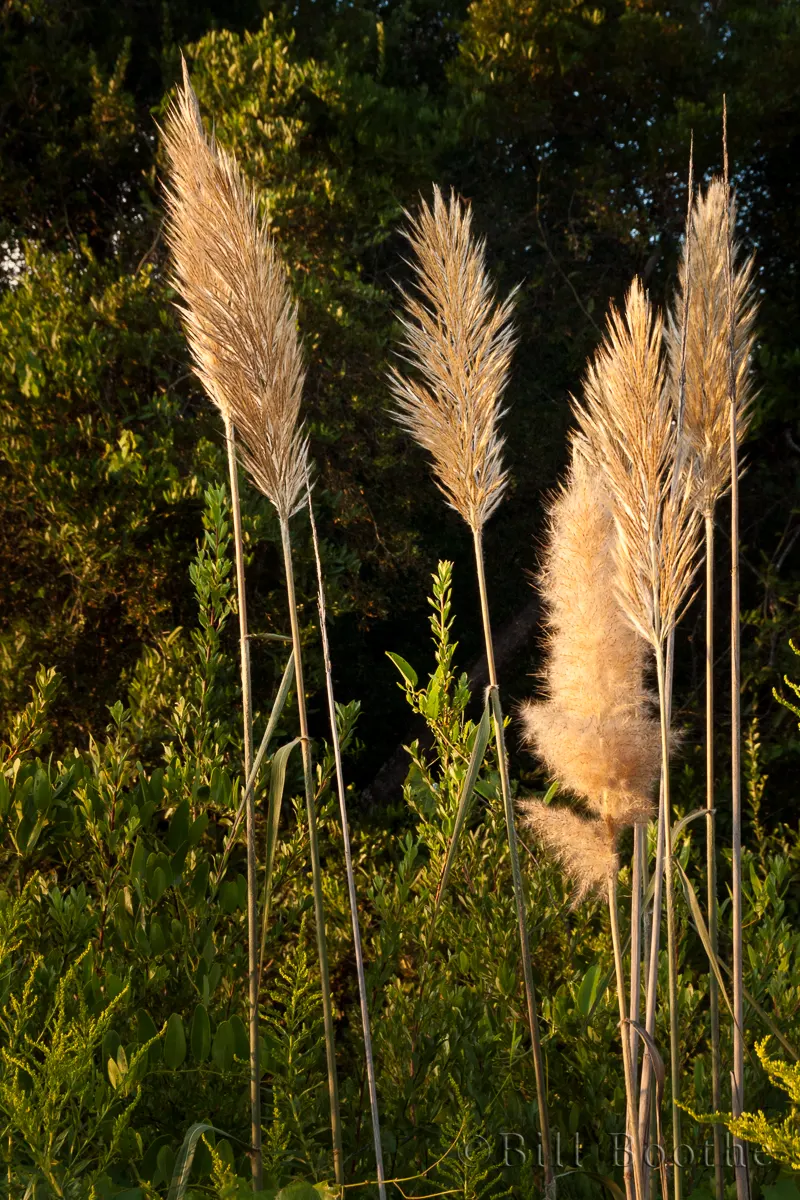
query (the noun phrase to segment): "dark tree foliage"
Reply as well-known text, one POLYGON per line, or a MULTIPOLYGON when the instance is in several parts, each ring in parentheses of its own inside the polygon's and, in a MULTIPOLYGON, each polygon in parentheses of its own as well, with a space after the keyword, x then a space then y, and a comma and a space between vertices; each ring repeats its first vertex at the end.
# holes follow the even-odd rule
MULTIPOLYGON (((192 379, 168 288, 161 228, 157 118, 185 51, 207 116, 261 188, 292 270, 309 364, 308 412, 335 613, 334 647, 341 692, 364 701, 364 783, 406 731, 384 648, 414 645, 429 570, 438 556, 459 559, 467 549, 457 518, 443 511, 422 458, 391 424, 385 376, 394 338, 395 281, 404 279, 402 213, 434 180, 470 198, 502 293, 519 283, 519 342, 506 425, 515 489, 486 534, 500 625, 527 605, 544 494, 563 465, 569 403, 602 327, 607 306, 639 271, 659 302, 670 297, 683 220, 690 134, 699 178, 720 169, 722 95, 728 96, 731 151, 746 245, 756 249, 762 300, 757 366, 761 390, 742 490, 747 704, 759 706, 774 804, 790 797, 791 727, 766 706, 783 668, 786 639, 797 627, 800 434, 796 401, 800 356, 797 336, 800 11, 792 0, 586 0, 360 3, 125 3, 8 0, 0 14, 0 219, 4 280, 0 297, 0 553, 0 701, 7 712, 20 705, 40 661, 61 668, 72 685, 56 714, 58 742, 105 723, 105 711, 144 646, 188 617, 184 580, 200 527, 199 495, 220 473, 219 432, 192 379)), ((251 611, 260 632, 283 630, 274 530, 264 509, 249 496, 246 515, 251 546, 251 611)), ((680 695, 691 698, 702 685, 702 654, 690 615, 679 660, 680 695)), ((535 643, 506 668, 511 691, 520 697, 530 690, 535 643)), ((479 623, 465 620, 461 657, 478 655, 479 623)), ((456 604, 465 615, 477 611, 466 570, 456 604)), ((268 687, 274 659, 257 647, 257 678, 268 687)))

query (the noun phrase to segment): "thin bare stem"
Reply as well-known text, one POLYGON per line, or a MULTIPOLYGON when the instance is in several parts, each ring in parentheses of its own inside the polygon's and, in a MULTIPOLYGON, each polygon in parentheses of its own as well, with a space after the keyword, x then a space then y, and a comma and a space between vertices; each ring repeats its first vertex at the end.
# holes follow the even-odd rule
POLYGON ((336 769, 338 795, 343 836, 345 860, 353 934, 368 1085, 373 1131, 378 1189, 381 1200, 385 1200, 386 1194, 378 1102, 363 955, 358 917, 358 906, 351 850, 340 742, 338 731, 327 625, 324 585, 317 533, 310 490, 307 485, 307 502, 312 534, 318 585, 318 609, 323 650, 330 729, 336 769))
MULTIPOLYGON (((254 1190, 261 1190, 263 1181, 258 1012, 259 975, 258 966, 258 924, 255 833, 254 790, 251 782, 246 788, 247 900, 250 1080, 251 1138, 251 1165, 254 1190)), ((244 758, 244 779, 250 782, 253 754, 251 679, 242 530, 234 430, 232 423, 226 416, 225 425, 234 535, 240 639, 244 758)))
MULTIPOLYGON (((640 1014, 642 953, 642 920, 643 916, 642 887, 644 864, 646 853, 646 826, 639 821, 634 827, 634 843, 632 873, 631 908, 631 969, 629 1014, 631 1022, 638 1023, 640 1014)), ((631 1083, 631 1097, 636 1093, 638 1082, 638 1036, 633 1023, 630 1030, 631 1083)), ((638 1121, 635 1128, 629 1126, 628 1133, 633 1143, 633 1135, 635 1131, 638 1137, 638 1121)), ((626 1184, 630 1185, 631 1164, 626 1164, 626 1184)))
POLYGON ((306 711, 300 634, 296 600, 290 535, 288 519, 282 517, 280 522, 290 620, 294 651, 296 688, 300 729, 312 875, 312 883, 321 985, 335 1181, 340 1186, 344 1183, 342 1138, 333 1027, 332 1005, 322 887, 322 880, 317 831, 310 742, 306 711))
MULTIPOLYGON (((714 681, 713 677, 714 649, 714 512, 705 515, 706 601, 706 852, 707 876, 707 916, 711 948, 714 955, 718 957, 718 918, 714 800, 714 681)), ((721 1064, 719 987, 715 972, 709 970, 710 1021, 712 1058, 712 1111, 719 1112, 722 1104, 721 1093, 722 1068, 721 1064)), ((723 1155, 724 1147, 723 1126, 714 1124, 715 1186, 717 1200, 724 1200, 724 1178, 723 1155)))
MULTIPOLYGON (((666 807, 665 802, 665 776, 663 760, 663 741, 662 737, 662 761, 656 847, 656 860, 654 870, 654 887, 647 972, 645 1008, 645 1028, 651 1039, 655 1037, 658 973, 663 899, 666 807)), ((641 1144, 646 1145, 651 1122, 652 1065, 648 1054, 643 1059, 639 1098, 639 1129, 641 1144)), ((667 728, 671 723, 672 684, 674 656, 674 636, 670 636, 667 645, 665 672, 665 692, 663 706, 660 698, 660 708, 665 707, 667 728)), ((648 1172, 645 1181, 645 1197, 649 1195, 650 1176, 648 1172)))
POLYGON ((683 1192, 682 1183, 682 1169, 679 1161, 681 1144, 680 1067, 677 980, 677 958, 672 851, 670 786, 669 777, 669 730, 666 675, 663 648, 659 644, 656 649, 656 662, 661 720, 664 827, 664 853, 667 908, 668 968, 672 1119, 673 1137, 673 1179, 675 1200, 681 1200, 683 1192))
POLYGON ((556 1200, 556 1183, 553 1162, 543 1053, 537 1013, 536 995, 532 970, 524 891, 520 867, 514 813, 504 735, 504 721, 500 701, 488 601, 481 531, 479 527, 473 531, 474 547, 485 641, 492 709, 506 823, 526 997, 529 1030, 531 1039, 537 1094, 537 1101, 544 1163, 545 1193, 547 1200, 556 1200))
POLYGON ((608 900, 614 953, 620 1020, 620 1030, 626 1091, 627 1118, 632 1144, 631 1152, 634 1183, 634 1193, 637 1200, 642 1200, 643 1190, 643 1164, 636 1113, 634 1105, 634 1086, 630 1040, 626 1026, 626 993, 617 901, 616 870, 609 871, 608 882, 608 900))
MULTIPOLYGON (((733 270, 733 240, 729 201, 726 207, 726 279, 729 340, 728 351, 728 378, 731 496, 731 765, 732 787, 732 914, 733 936, 733 1006, 734 1010, 732 1112, 737 1117, 744 1109, 744 1000, 743 977, 742 878, 741 741, 741 660, 739 570, 739 486, 737 408, 736 335, 733 270)), ((734 1138, 734 1166, 738 1200, 751 1200, 746 1145, 740 1138, 734 1138)), ((730 184, 727 133, 727 104, 723 99, 724 177, 726 196, 730 195, 730 184)))

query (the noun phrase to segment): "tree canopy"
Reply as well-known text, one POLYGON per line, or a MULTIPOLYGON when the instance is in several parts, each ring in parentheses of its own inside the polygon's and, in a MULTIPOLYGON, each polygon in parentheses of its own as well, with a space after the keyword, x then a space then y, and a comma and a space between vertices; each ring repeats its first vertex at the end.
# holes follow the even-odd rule
MULTIPOLYGON (((460 558, 466 539, 455 515, 444 515, 425 463, 390 419, 386 370, 395 348, 397 284, 405 279, 403 215, 435 182, 470 199, 501 295, 519 284, 517 349, 505 426, 514 488, 487 532, 489 571, 502 579, 500 624, 527 603, 545 492, 563 468, 570 399, 601 333, 607 306, 639 272, 656 300, 670 301, 684 216, 690 138, 700 180, 720 169, 722 96, 727 96, 731 154, 744 242, 756 252, 761 305, 756 368, 760 389, 742 497, 747 687, 753 705, 779 681, 786 638, 797 622, 800 436, 796 397, 800 360, 797 332, 800 164, 800 8, 791 0, 498 0, 272 5, 249 0, 108 5, 92 0, 8 0, 0 15, 0 508, 0 704, 6 714, 21 705, 39 663, 58 667, 70 683, 54 716, 57 741, 86 736, 171 630, 191 622, 187 572, 201 529, 201 495, 222 472, 221 432, 192 375, 173 305, 163 239, 158 122, 185 53, 205 116, 258 185, 291 271, 308 363, 307 407, 331 597, 339 688, 366 703, 366 778, 404 733, 386 650, 424 637, 426 579, 437 557, 460 558)), ((275 644, 257 635, 284 631, 275 526, 264 503, 245 494, 258 689, 272 683, 275 644)), ((681 653, 681 686, 698 686, 702 672, 689 621, 681 653)), ((525 695, 537 657, 534 643, 510 670, 512 690, 525 695)), ((787 724, 766 737, 769 762, 789 739, 787 724)), ((466 573, 459 608, 477 610, 466 573)), ((478 623, 460 653, 478 655, 478 623)), ((310 563, 300 589, 314 593, 310 563)))

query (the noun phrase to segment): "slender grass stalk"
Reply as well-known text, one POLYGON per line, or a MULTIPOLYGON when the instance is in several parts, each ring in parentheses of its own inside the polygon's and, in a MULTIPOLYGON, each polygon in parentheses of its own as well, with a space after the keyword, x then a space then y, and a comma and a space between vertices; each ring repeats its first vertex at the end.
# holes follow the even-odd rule
POLYGON ((337 1185, 344 1183, 342 1138, 338 1088, 338 1079, 334 1045, 332 1003, 322 887, 322 877, 317 832, 311 749, 306 710, 300 633, 295 590, 291 541, 288 518, 281 517, 280 523, 290 620, 294 651, 296 690, 300 731, 312 875, 312 885, 320 969, 327 1070, 335 1178, 337 1185))
POLYGON ((254 1191, 262 1188, 263 1176, 258 1015, 259 984, 258 933, 254 789, 251 780, 253 752, 252 706, 250 658, 247 618, 243 544, 234 427, 229 418, 225 422, 227 452, 233 519, 240 640, 240 658, 241 664, 246 820, 247 892, 248 973, 250 1069, 251 1156, 254 1191))
MULTIPOLYGON (((718 912, 714 800, 714 609, 714 513, 705 513, 705 530, 706 592, 705 600, 706 676, 706 812, 707 916, 710 942, 713 953, 718 958, 718 912)), ((712 1111, 720 1112, 722 1103, 722 1065, 720 1035, 720 1006, 719 987, 715 972, 709 970, 710 1023, 712 1056, 712 1111)), ((717 1200, 724 1200, 725 1191, 724 1174, 724 1127, 717 1122, 713 1128, 715 1167, 715 1188, 717 1200)))
POLYGON ((549 1200, 557 1195, 550 1133, 549 1113, 546 1101, 546 1077, 537 1011, 536 993, 532 970, 525 897, 519 861, 519 855, 504 733, 504 719, 501 706, 495 661, 486 582, 481 530, 477 529, 473 531, 475 557, 486 651, 492 711, 506 825, 526 997, 528 1023, 532 1047, 542 1141, 545 1185, 545 1195, 549 1200))
POLYGON ((667 682, 663 647, 659 644, 656 648, 656 663, 661 723, 664 830, 664 850, 668 953, 668 975, 670 1054, 670 1076, 672 1107, 673 1156, 674 1165, 673 1180, 675 1200, 681 1200, 683 1189, 682 1171, 679 1161, 679 1152, 682 1141, 682 1114, 679 1106, 681 1077, 679 1013, 678 1008, 677 973, 678 969, 674 893, 674 870, 672 852, 671 806, 669 773, 670 757, 670 739, 668 714, 671 705, 667 697, 667 682))
POLYGON ((416 255, 417 296, 403 292, 407 316, 402 319, 407 357, 419 370, 420 379, 407 378, 393 368, 390 378, 397 405, 396 416, 418 443, 432 455, 436 482, 450 506, 460 514, 473 533, 494 722, 510 856, 540 1121, 546 1196, 555 1198, 556 1188, 546 1097, 546 1083, 531 964, 529 940, 493 647, 481 537, 485 524, 502 500, 509 479, 502 460, 503 439, 499 431, 501 396, 507 380, 515 337, 510 322, 512 299, 497 304, 486 266, 484 245, 471 237, 471 210, 452 195, 449 206, 435 187, 433 209, 423 202, 417 219, 412 219, 407 235, 416 255))
MULTIPOLYGON (((725 97, 723 104, 723 134, 724 180, 726 199, 725 277, 727 297, 729 429, 731 506, 731 765, 732 787, 732 898, 733 954, 733 1004, 734 1014, 732 1092, 732 1111, 735 1117, 742 1114, 744 1103, 744 1022, 742 881, 741 737, 741 653, 739 563, 739 496, 736 313, 734 298, 733 241, 731 222, 730 185, 727 132, 727 105, 725 97)), ((738 1200, 750 1200, 750 1187, 746 1143, 739 1138, 734 1138, 734 1168, 738 1200)))
MULTIPOLYGON (((655 1038, 656 1013, 665 867, 665 826, 666 816, 663 758, 662 750, 662 760, 656 842, 656 858, 654 866, 654 889, 646 970, 645 1009, 645 1029, 650 1038, 655 1038)), ((652 1064, 648 1055, 644 1055, 639 1090, 639 1134, 642 1145, 647 1144, 648 1134, 657 1133, 658 1123, 652 1102, 653 1077, 652 1064)), ((674 652, 674 635, 668 639, 665 664, 666 687, 665 706, 667 727, 671 727, 672 687, 674 652)), ((645 1200, 650 1196, 650 1173, 645 1175, 645 1200)), ((665 1152, 664 1146, 658 1141, 660 1155, 665 1152)))
MULTIPOLYGON (((630 956, 631 966, 629 1016, 632 1023, 630 1031, 631 1097, 638 1091, 638 1036, 633 1023, 638 1023, 640 1014, 641 994, 643 911, 643 882, 646 852, 646 827, 641 821, 634 825, 634 845, 631 884, 631 937, 630 956)), ((634 1118, 635 1125, 631 1125, 632 1104, 628 1104, 628 1135, 634 1145, 634 1132, 638 1136, 638 1117, 634 1118)), ((626 1163, 626 1185, 629 1191, 632 1187, 632 1163, 626 1163)), ((646 1185, 642 1179, 642 1200, 646 1185)), ((640 1138, 639 1142, 640 1152, 642 1143, 640 1138)))
MULTIPOLYGON (((695 504, 704 521, 706 549, 706 803, 708 953, 713 959, 718 949, 718 920, 714 810, 714 678, 714 520, 717 501, 729 486, 735 487, 734 520, 738 520, 738 480, 734 486, 731 475, 750 419, 750 354, 753 346, 755 311, 751 288, 754 259, 737 263, 738 251, 732 233, 736 207, 727 179, 713 178, 704 193, 697 196, 689 216, 683 256, 680 267, 678 301, 667 331, 672 382, 678 390, 685 413, 681 434, 685 452, 693 461, 695 480, 695 504), (736 438, 732 457, 731 437, 736 438)), ((714 963, 710 965, 710 1013, 712 1056, 712 1100, 716 1112, 721 1108, 720 998, 714 963)), ((715 1183, 718 1200, 724 1196, 722 1129, 717 1125, 714 1130, 716 1162, 715 1183)), ((732 644, 738 639, 732 628, 732 644)))
POLYGON ((335 762, 340 813, 342 828, 346 870, 354 943, 367 1076, 376 1163, 376 1174, 380 1199, 385 1200, 386 1192, 378 1101, 363 954, 358 914, 358 904, 352 858, 340 742, 338 730, 328 634, 323 574, 310 488, 307 488, 307 502, 312 534, 318 585, 318 607, 324 662, 330 729, 335 762))
POLYGON ((637 1120, 634 1105, 634 1085, 630 1039, 626 1030, 626 1009, 625 1002, 626 992, 617 900, 617 872, 615 867, 608 873, 608 902, 612 935, 620 1019, 620 1031, 626 1087, 627 1123, 631 1132, 632 1158, 632 1166, 634 1181, 634 1193, 637 1200, 643 1200, 643 1162, 637 1120))
MULTIPOLYGON (((658 957, 661 869, 667 894, 667 917, 673 1132, 676 1155, 680 1142, 681 1121, 676 929, 672 871, 669 784, 669 729, 671 674, 666 671, 665 651, 684 606, 697 565, 700 522, 694 506, 694 482, 690 461, 682 451, 674 406, 666 385, 662 351, 663 321, 653 311, 639 280, 635 280, 626 298, 624 315, 612 309, 607 337, 589 369, 584 387, 585 405, 575 409, 580 425, 579 441, 596 468, 606 476, 617 533, 618 598, 631 625, 649 642, 655 654, 659 688, 662 780, 652 937, 646 1020, 654 1028, 658 957)), ((676 1200, 682 1196, 682 1168, 675 1157, 674 1190, 676 1200)), ((646 1108, 650 1074, 643 1068, 640 1092, 646 1108)))

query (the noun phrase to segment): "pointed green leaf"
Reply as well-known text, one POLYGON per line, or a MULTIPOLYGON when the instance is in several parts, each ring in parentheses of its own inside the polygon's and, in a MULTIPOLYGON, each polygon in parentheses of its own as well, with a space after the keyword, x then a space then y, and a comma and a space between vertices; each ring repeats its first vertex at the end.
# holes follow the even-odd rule
POLYGON ((183 1064, 186 1056, 186 1039, 182 1020, 179 1014, 173 1013, 168 1019, 164 1043, 164 1062, 169 1069, 176 1070, 183 1064))
POLYGON ((193 1015, 190 1033, 190 1041, 193 1060, 197 1062, 205 1061, 209 1056, 211 1045, 211 1036, 210 1023, 207 1010, 203 1004, 198 1004, 193 1015))
POLYGON ((212 1050, 212 1058, 216 1066, 222 1071, 229 1071, 233 1064, 235 1048, 235 1042, 233 1030, 229 1021, 225 1020, 220 1023, 214 1036, 212 1050))
POLYGON ((491 726, 489 708, 487 703, 475 733, 473 747, 467 771, 463 779, 455 823, 440 881, 437 890, 435 903, 437 910, 445 890, 456 854, 459 841, 469 810, 473 793, 480 769, 484 759, 490 735, 491 726))
POLYGON ((249 1041, 248 1032, 244 1022, 238 1014, 234 1014, 230 1019, 230 1023, 234 1039, 234 1050, 236 1057, 246 1061, 249 1056, 249 1041))
POLYGON ((267 838, 265 858, 264 911, 268 909, 272 886, 272 878, 279 822, 288 760, 293 749, 301 740, 297 738, 278 749, 272 757, 267 820, 267 838))
POLYGON ((599 964, 594 964, 587 971, 578 990, 576 1001, 578 1010, 584 1017, 588 1017, 596 999, 601 976, 601 968, 599 964))
POLYGON ((408 684, 412 687, 416 687, 418 680, 418 675, 412 666, 401 656, 393 652, 386 652, 387 655, 397 668, 408 684))

